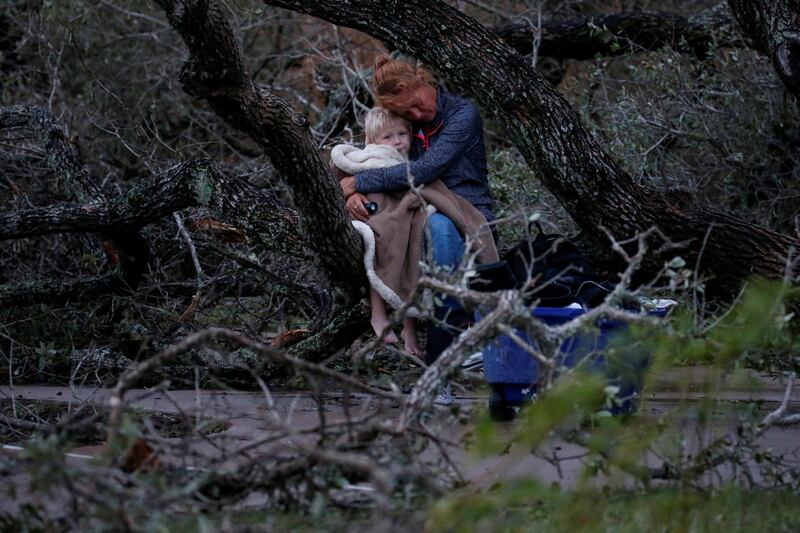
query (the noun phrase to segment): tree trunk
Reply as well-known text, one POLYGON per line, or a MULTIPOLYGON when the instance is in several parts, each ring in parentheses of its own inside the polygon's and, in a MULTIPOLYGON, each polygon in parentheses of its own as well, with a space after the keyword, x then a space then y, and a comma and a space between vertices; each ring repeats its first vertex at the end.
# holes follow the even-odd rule
POLYGON ((634 182, 596 142, 582 125, 579 118, 562 96, 554 89, 514 50, 481 24, 439 1, 415 0, 388 4, 378 0, 357 0, 346 2, 299 0, 266 0, 267 4, 284 7, 319 17, 335 24, 356 28, 424 61, 455 85, 478 99, 485 112, 497 118, 542 182, 559 200, 586 234, 599 244, 608 244, 604 228, 617 238, 628 238, 655 226, 674 243, 683 243, 681 248, 654 253, 644 266, 651 272, 659 271, 665 260, 679 254, 691 265, 697 264, 709 280, 711 290, 731 291, 744 279, 756 275, 779 277, 784 275, 788 258, 800 245, 798 240, 746 222, 648 190, 634 182))
POLYGON ((732 12, 744 33, 752 39, 756 47, 770 57, 777 72, 788 89, 796 95, 800 95, 800 0, 728 0, 732 12))
POLYGON ((346 213, 341 189, 328 166, 323 162, 310 134, 307 119, 294 111, 284 100, 269 91, 256 87, 243 65, 239 48, 227 19, 216 2, 193 0, 156 0, 166 13, 170 23, 181 35, 189 48, 190 56, 181 73, 181 81, 187 93, 207 101, 218 115, 231 126, 246 133, 262 147, 283 180, 290 186, 305 230, 320 263, 334 285, 342 289, 345 298, 342 306, 331 314, 333 324, 340 325, 339 318, 353 317, 353 323, 346 327, 333 330, 327 325, 294 348, 295 352, 317 357, 323 356, 350 344, 364 331, 365 321, 360 319, 358 299, 367 281, 361 254, 361 239, 353 228, 346 213))

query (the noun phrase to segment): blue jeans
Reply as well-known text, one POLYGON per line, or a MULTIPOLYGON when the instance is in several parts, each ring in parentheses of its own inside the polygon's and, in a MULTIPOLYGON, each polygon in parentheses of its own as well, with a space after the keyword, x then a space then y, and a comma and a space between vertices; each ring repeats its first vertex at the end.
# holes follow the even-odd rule
POLYGON ((430 216, 426 225, 426 244, 429 248, 434 263, 438 266, 453 269, 458 265, 463 257, 464 251, 464 241, 454 224, 447 216, 437 212, 430 216))
MULTIPOLYGON (((453 296, 437 295, 436 301, 441 302, 434 305, 434 316, 435 320, 430 323, 427 334, 426 355, 425 359, 427 364, 434 362, 441 352, 448 347, 464 325, 472 323, 474 319, 472 314, 465 311, 453 296)), ((426 247, 430 252, 434 265, 453 271, 463 258, 465 243, 454 224, 449 218, 440 213, 434 213, 429 219, 426 225, 426 247)))

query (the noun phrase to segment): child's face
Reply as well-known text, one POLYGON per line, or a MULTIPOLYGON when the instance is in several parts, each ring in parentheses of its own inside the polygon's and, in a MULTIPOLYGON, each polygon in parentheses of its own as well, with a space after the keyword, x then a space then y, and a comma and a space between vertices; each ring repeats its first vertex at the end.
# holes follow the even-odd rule
POLYGON ((390 122, 377 136, 376 144, 387 145, 392 146, 405 156, 408 156, 409 149, 411 144, 410 127, 407 123, 398 120, 390 122))

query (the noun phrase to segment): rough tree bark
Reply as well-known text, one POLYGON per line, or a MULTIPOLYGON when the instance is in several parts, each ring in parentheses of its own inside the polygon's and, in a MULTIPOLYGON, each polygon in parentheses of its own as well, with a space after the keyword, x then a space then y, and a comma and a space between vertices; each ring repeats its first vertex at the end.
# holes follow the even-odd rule
POLYGON ((744 33, 752 39, 756 47, 770 57, 777 72, 788 89, 796 95, 800 95, 800 0, 728 0, 731 10, 744 33))
MULTIPOLYGON (((733 30, 734 21, 728 6, 724 3, 692 16, 687 16, 665 12, 624 12, 566 21, 544 20, 539 29, 539 47, 537 52, 539 56, 557 59, 589 59, 599 56, 614 56, 641 50, 652 50, 669 45, 682 52, 690 53, 702 58, 707 56, 710 49, 726 46, 740 47, 747 45, 733 30)), ((531 54, 537 27, 529 22, 516 20, 495 26, 492 31, 522 54, 531 54)))
POLYGON ((335 24, 358 29, 429 64, 444 77, 479 101, 485 112, 495 117, 502 123, 531 168, 535 170, 544 184, 559 200, 586 234, 601 246, 608 246, 605 229, 618 238, 627 238, 657 226, 673 243, 684 243, 681 249, 654 253, 643 266, 650 271, 657 271, 669 257, 679 254, 709 277, 708 291, 727 293, 739 286, 740 281, 755 275, 778 277, 784 276, 788 257, 800 247, 799 240, 697 205, 685 200, 648 190, 634 182, 597 143, 582 125, 579 118, 563 97, 538 74, 522 56, 478 22, 439 1, 412 0, 387 4, 379 0, 355 0, 348 2, 300 0, 265 0, 266 4, 283 7, 322 18, 335 24))
POLYGON ((120 291, 126 286, 122 277, 116 271, 102 276, 97 276, 76 280, 52 280, 30 281, 0 285, 0 307, 11 308, 46 302, 50 304, 60 304, 70 302, 95 300, 101 296, 120 291))

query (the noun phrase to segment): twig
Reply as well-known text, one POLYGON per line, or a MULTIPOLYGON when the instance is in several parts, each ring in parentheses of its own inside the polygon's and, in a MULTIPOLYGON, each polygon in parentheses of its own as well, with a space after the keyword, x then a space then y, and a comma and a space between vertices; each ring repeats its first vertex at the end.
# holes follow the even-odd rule
POLYGON ((193 314, 199 303, 203 286, 204 285, 202 268, 200 264, 196 249, 190 235, 185 227, 181 216, 178 212, 174 212, 173 217, 178 228, 179 232, 186 244, 190 254, 196 274, 196 291, 192 298, 190 303, 186 310, 179 316, 178 320, 183 322, 189 319, 193 314))
POLYGON ((781 403, 775 410, 767 414, 758 426, 758 433, 760 437, 766 430, 773 425, 788 425, 800 419, 800 415, 792 415, 786 418, 785 413, 788 407, 795 384, 796 376, 792 371, 787 379, 787 383, 781 403))
POLYGON ((253 350, 277 363, 285 364, 297 370, 319 375, 339 381, 356 389, 387 399, 399 400, 398 394, 368 385, 355 378, 347 376, 329 368, 296 358, 235 331, 222 328, 215 327, 202 330, 186 337, 180 342, 164 350, 126 371, 119 379, 112 392, 109 402, 111 411, 109 419, 108 436, 109 441, 116 437, 120 420, 124 394, 142 378, 153 370, 193 348, 220 339, 227 339, 239 345, 253 350))

